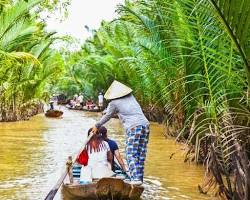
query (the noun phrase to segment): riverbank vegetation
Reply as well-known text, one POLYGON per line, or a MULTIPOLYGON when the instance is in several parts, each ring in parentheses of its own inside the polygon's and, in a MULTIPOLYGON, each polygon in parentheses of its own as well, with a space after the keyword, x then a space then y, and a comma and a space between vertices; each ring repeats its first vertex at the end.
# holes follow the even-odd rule
POLYGON ((112 81, 116 79, 130 86, 134 90, 134 94, 141 104, 148 118, 163 122, 166 126, 166 134, 173 136, 180 140, 185 140, 190 146, 187 157, 197 162, 205 163, 207 170, 205 181, 199 188, 201 192, 205 193, 214 188, 217 195, 229 199, 249 199, 250 186, 249 161, 250 149, 249 120, 250 48, 250 27, 250 5, 248 1, 192 0, 156 0, 150 1, 142 0, 140 1, 126 1, 124 5, 118 8, 119 17, 111 22, 103 22, 99 29, 93 31, 93 37, 87 40, 80 51, 73 53, 67 61, 68 65, 65 77, 59 82, 58 87, 67 94, 74 86, 75 90, 84 91, 85 95, 96 96, 100 90, 106 90, 112 81))
POLYGON ((42 111, 43 109, 42 101, 46 100, 50 97, 49 90, 49 84, 55 82, 58 76, 62 75, 63 69, 63 61, 60 54, 56 51, 50 48, 51 44, 55 41, 54 32, 45 32, 45 24, 39 17, 39 13, 44 9, 50 8, 56 5, 50 4, 46 0, 47 4, 40 0, 33 0, 31 1, 0 1, 0 121, 14 121, 22 119, 26 119, 42 111))

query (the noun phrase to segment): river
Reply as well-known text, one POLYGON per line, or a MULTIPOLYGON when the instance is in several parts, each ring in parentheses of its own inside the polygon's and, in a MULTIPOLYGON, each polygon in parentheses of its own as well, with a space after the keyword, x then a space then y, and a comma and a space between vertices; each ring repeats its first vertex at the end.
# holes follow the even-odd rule
MULTIPOLYGON (((90 113, 78 111, 69 111, 62 107, 64 114, 62 119, 45 118, 42 114, 34 117, 28 121, 5 123, 0 123, 0 200, 42 200, 57 181, 65 167, 65 163, 69 155, 73 155, 78 151, 81 146, 82 141, 86 138, 86 132, 102 115, 98 113, 90 113)), ((198 166, 192 163, 183 163, 184 155, 183 146, 175 143, 172 139, 166 139, 163 135, 163 127, 156 123, 151 123, 151 131, 145 173, 145 189, 142 200, 166 200, 170 199, 181 200, 186 199, 203 200, 212 198, 199 193, 196 186, 203 181, 204 170, 202 166, 198 166)), ((122 154, 124 149, 124 133, 118 119, 113 119, 106 125, 110 138, 114 139, 119 143, 122 154)), ((54 199, 61 200, 60 190, 54 199)))

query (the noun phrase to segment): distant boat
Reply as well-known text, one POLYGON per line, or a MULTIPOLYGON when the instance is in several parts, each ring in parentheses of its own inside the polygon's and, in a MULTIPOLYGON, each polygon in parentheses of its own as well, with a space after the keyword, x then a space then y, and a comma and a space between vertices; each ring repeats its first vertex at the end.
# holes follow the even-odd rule
POLYGON ((46 117, 50 117, 55 118, 61 117, 63 114, 63 112, 59 110, 47 110, 45 114, 46 117))
POLYGON ((100 112, 102 111, 98 108, 88 109, 84 106, 85 107, 75 106, 77 107, 72 107, 68 105, 66 105, 67 108, 71 110, 77 110, 91 112, 100 112))
POLYGON ((131 185, 123 181, 119 176, 124 175, 120 169, 116 170, 116 177, 109 177, 100 179, 88 184, 78 184, 80 176, 81 166, 76 163, 73 167, 73 183, 64 183, 62 189, 62 193, 65 199, 72 200, 78 199, 85 200, 111 199, 122 200, 122 199, 131 200, 139 200, 142 193, 144 189, 142 186, 131 185))
POLYGON ((57 103, 59 105, 65 105, 69 103, 69 100, 58 100, 57 103))
POLYGON ((96 108, 90 109, 82 108, 83 111, 92 112, 99 112, 102 111, 98 108, 96 108))
POLYGON ((67 104, 66 107, 67 108, 71 110, 82 110, 82 107, 78 106, 74 107, 71 107, 71 106, 67 104))

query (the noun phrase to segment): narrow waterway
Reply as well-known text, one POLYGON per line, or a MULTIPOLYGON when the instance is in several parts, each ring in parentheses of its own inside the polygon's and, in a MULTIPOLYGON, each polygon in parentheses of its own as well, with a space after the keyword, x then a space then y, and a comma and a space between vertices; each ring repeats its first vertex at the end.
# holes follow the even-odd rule
MULTIPOLYGON (((63 170, 68 156, 76 153, 81 146, 82 141, 86 138, 86 131, 102 116, 97 113, 90 113, 78 111, 69 111, 62 108, 65 113, 62 119, 56 119, 46 118, 42 115, 35 116, 31 120, 27 121, 10 123, 0 123, 0 200, 42 200, 55 183, 60 176, 63 170)), ((199 200, 211 198, 198 193, 197 185, 202 182, 204 171, 202 167, 194 164, 183 163, 184 153, 181 146, 175 143, 172 139, 164 139, 162 127, 156 123, 152 123, 148 154, 147 157, 145 177, 145 189, 142 199, 147 200, 156 199, 154 200, 173 199, 177 200, 190 199, 199 200), (169 158, 174 153, 172 159, 169 158)), ((123 153, 124 147, 124 134, 118 119, 112 119, 107 125, 110 137, 115 139, 120 145, 120 148, 123 153)), ((55 199, 60 200, 62 195, 58 192, 55 199)))

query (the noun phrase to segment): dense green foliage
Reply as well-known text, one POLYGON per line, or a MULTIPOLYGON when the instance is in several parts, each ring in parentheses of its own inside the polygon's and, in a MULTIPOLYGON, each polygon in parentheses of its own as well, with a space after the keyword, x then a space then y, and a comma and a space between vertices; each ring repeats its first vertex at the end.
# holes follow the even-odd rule
POLYGON ((250 50, 249 43, 249 16, 249 1, 225 1, 177 0, 158 0, 148 1, 141 1, 126 1, 125 5, 118 8, 119 18, 109 23, 103 22, 101 27, 94 33, 93 37, 86 41, 81 50, 70 57, 66 77, 59 87, 64 89, 75 87, 75 90, 85 91, 85 95, 94 96, 101 90, 106 90, 112 81, 116 79, 130 86, 146 112, 153 110, 164 114, 167 127, 167 133, 175 136, 179 139, 185 138, 189 144, 193 145, 189 153, 194 153, 196 162, 203 161, 207 163, 208 170, 213 175, 210 180, 214 179, 220 185, 218 194, 223 195, 230 199, 249 199, 249 161, 246 155, 244 146, 249 151, 249 81, 249 54, 250 50), (236 180, 229 179, 233 172, 236 180))
POLYGON ((34 0, 32 1, 19 1, 15 3, 11 1, 1 1, 0 18, 0 100, 0 120, 5 121, 22 119, 25 115, 29 115, 28 110, 33 113, 32 109, 36 108, 41 100, 45 100, 49 98, 48 85, 59 76, 63 70, 63 62, 59 53, 54 50, 50 49, 50 46, 56 38, 53 37, 54 33, 49 33, 45 32, 44 27, 45 26, 39 19, 37 12, 35 12, 42 1, 40 0, 34 0))

